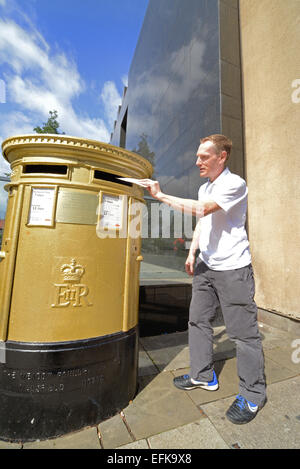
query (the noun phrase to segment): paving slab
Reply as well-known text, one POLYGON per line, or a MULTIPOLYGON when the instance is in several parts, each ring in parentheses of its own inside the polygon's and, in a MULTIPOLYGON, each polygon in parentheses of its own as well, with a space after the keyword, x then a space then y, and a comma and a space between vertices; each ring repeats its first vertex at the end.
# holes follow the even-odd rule
POLYGON ((148 440, 151 449, 230 449, 224 440, 219 434, 208 418, 203 418, 198 421, 151 437, 148 440))
POLYGON ((265 365, 265 373, 267 386, 269 384, 287 379, 296 375, 297 373, 281 365, 275 361, 271 358, 264 351, 265 365))
POLYGON ((258 315, 259 321, 265 323, 263 324, 269 325, 278 330, 284 331, 288 334, 295 336, 300 337, 300 321, 296 320, 291 317, 283 316, 277 313, 273 312, 272 313, 266 310, 258 308, 258 315))
POLYGON ((121 446, 115 449, 121 449, 119 450, 126 449, 149 449, 149 446, 146 439, 141 439, 143 440, 139 440, 126 445, 121 446))
MULTIPOLYGON (((159 371, 166 371, 175 370, 188 367, 190 363, 188 340, 188 333, 187 331, 181 332, 151 337, 140 339, 143 347, 159 371)), ((215 361, 235 356, 236 350, 235 345, 228 337, 224 326, 214 327, 214 344, 213 348, 215 361)))
POLYGON ((144 349, 147 353, 151 360, 159 371, 165 371, 185 367, 189 365, 188 335, 187 331, 183 332, 168 334, 164 334, 157 336, 142 338, 140 341, 144 349))
POLYGON ((234 343, 229 340, 224 326, 214 327, 214 352, 215 368, 220 384, 220 389, 214 393, 199 389, 188 391, 181 391, 173 386, 173 377, 189 372, 188 331, 140 339, 139 356, 139 386, 137 395, 131 403, 120 413, 94 427, 85 429, 59 438, 37 442, 21 444, 0 442, 0 449, 109 449, 116 448, 120 449, 203 448, 277 448, 281 449, 300 448, 300 399, 298 398, 300 389, 300 339, 289 333, 264 324, 259 324, 264 349, 268 402, 253 421, 246 425, 236 426, 227 421, 225 413, 238 391, 237 367, 234 343))
MULTIPOLYGON (((169 334, 164 334, 157 336, 141 338, 140 341, 144 349, 159 368, 160 371, 168 369, 175 369, 178 364, 175 360, 179 361, 177 355, 184 351, 185 357, 185 367, 188 366, 188 331, 169 334)), ((293 351, 292 346, 293 340, 298 338, 286 332, 259 322, 259 328, 262 340, 264 350, 267 350, 280 347, 287 348, 291 347, 291 354, 293 351)), ((214 327, 214 359, 219 360, 235 356, 235 345, 228 337, 225 326, 214 327)))
POLYGON ((168 347, 161 349, 153 351, 148 351, 149 355, 155 364, 159 371, 169 371, 187 367, 190 362, 189 355, 189 351, 188 344, 184 346, 178 346, 168 347))
POLYGON ((290 344, 284 347, 280 347, 265 350, 265 356, 269 358, 275 362, 280 366, 286 369, 291 371, 294 375, 300 374, 300 353, 296 350, 300 350, 300 339, 298 346, 297 343, 292 341, 290 344), (292 344, 297 345, 297 347, 293 347, 292 344))
POLYGON ((262 410, 261 409, 255 419, 246 425, 234 425, 225 418, 225 413, 232 401, 231 397, 203 405, 202 408, 205 413, 225 442, 231 447, 236 445, 242 449, 299 449, 300 443, 300 400, 298 397, 300 394, 300 377, 296 377, 280 382, 271 384, 268 388, 268 401, 262 410))
MULTIPOLYGON (((219 389, 216 391, 208 391, 200 389, 196 389, 189 391, 184 391, 178 390, 178 392, 186 392, 196 405, 198 406, 202 404, 222 399, 226 397, 233 396, 239 393, 239 380, 237 372, 237 361, 235 357, 231 359, 225 360, 215 362, 214 366, 219 382, 219 389)), ((296 373, 284 367, 265 356, 265 370, 266 382, 269 384, 293 377, 296 373)), ((173 372, 174 377, 183 374, 189 374, 190 368, 179 370, 173 372)))
POLYGON ((176 346, 186 346, 188 343, 188 331, 179 332, 168 334, 163 334, 155 336, 147 337, 140 338, 140 342, 145 350, 148 352, 150 351, 161 350, 161 349, 176 346))
POLYGON ((68 435, 53 439, 42 441, 38 441, 30 443, 26 443, 23 445, 23 449, 101 449, 96 427, 92 427, 78 432, 68 434, 68 435))
POLYGON ((198 420, 200 415, 199 410, 185 392, 178 394, 177 390, 173 385, 173 374, 170 372, 163 372, 156 376, 150 381, 148 376, 147 385, 141 389, 132 403, 124 409, 125 419, 130 429, 136 440, 139 440, 164 431, 198 420))
MULTIPOLYGON (((188 391, 183 391, 175 388, 176 393, 186 393, 193 402, 198 406, 202 404, 224 398, 238 393, 238 380, 236 366, 236 359, 231 359, 227 360, 219 361, 215 363, 215 370, 218 377, 219 385, 219 389, 216 391, 208 391, 201 389, 195 389, 188 391)), ((183 370, 178 370, 173 372, 174 377, 183 374, 189 374, 190 370, 191 369, 187 368, 183 370)))
POLYGON ((159 370, 157 366, 156 367, 147 352, 143 350, 139 350, 139 367, 138 372, 139 376, 145 376, 149 375, 158 374, 159 370))
POLYGON ((132 438, 129 433, 125 424, 120 414, 118 414, 113 417, 99 424, 98 428, 101 440, 101 446, 105 449, 112 449, 122 445, 132 443, 132 438))
POLYGON ((17 443, 13 443, 2 441, 0 439, 0 449, 14 449, 12 450, 18 449, 22 449, 22 444, 17 443))
POLYGON ((296 337, 287 331, 281 330, 261 322, 258 322, 264 350, 273 349, 273 348, 289 346, 296 337))

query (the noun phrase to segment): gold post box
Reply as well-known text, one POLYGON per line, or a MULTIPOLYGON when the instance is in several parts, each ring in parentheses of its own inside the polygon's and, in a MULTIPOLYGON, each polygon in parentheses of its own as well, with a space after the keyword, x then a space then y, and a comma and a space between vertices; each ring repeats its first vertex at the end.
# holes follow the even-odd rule
POLYGON ((15 136, 4 141, 2 147, 4 157, 12 166, 11 182, 7 185, 8 203, 1 249, 0 270, 0 339, 4 358, 0 364, 0 438, 15 441, 30 441, 58 436, 99 422, 113 415, 129 403, 135 395, 137 383, 137 371, 138 305, 141 234, 140 226, 143 203, 143 191, 139 186, 120 180, 119 177, 146 178, 152 175, 151 163, 138 155, 114 146, 95 141, 61 135, 37 135, 15 136))

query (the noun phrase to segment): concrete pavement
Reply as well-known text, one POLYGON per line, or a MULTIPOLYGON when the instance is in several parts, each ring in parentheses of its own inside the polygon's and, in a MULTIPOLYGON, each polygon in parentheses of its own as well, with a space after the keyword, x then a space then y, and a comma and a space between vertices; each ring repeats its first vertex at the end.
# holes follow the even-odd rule
POLYGON ((253 421, 246 425, 238 426, 231 424, 225 417, 225 413, 238 391, 238 381, 236 369, 235 345, 228 339, 224 326, 214 327, 215 340, 214 353, 216 371, 220 384, 219 391, 209 392, 203 390, 181 391, 173 386, 173 377, 189 372, 189 355, 187 339, 187 331, 150 337, 140 338, 139 367, 139 390, 134 400, 118 414, 97 426, 89 428, 58 438, 39 442, 19 444, 0 442, 0 449, 150 449, 291 449, 300 447, 300 335, 274 328, 259 322, 264 347, 268 402, 253 421))

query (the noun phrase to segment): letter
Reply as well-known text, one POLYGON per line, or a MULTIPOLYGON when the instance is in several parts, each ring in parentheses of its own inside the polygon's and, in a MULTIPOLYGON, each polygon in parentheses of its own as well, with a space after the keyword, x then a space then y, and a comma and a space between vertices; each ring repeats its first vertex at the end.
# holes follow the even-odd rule
POLYGON ((170 238, 170 221, 171 213, 172 209, 168 206, 162 203, 160 208, 162 213, 162 238, 170 238))
POLYGON ((68 285, 64 284, 55 284, 55 288, 56 286, 57 288, 56 302, 50 306, 53 308, 56 307, 62 307, 67 306, 70 304, 70 300, 69 302, 66 293, 67 295, 68 289, 68 285), (67 300, 64 304, 61 300, 64 300, 62 299, 66 300, 67 298, 67 300))
POLYGON ((107 463, 114 463, 114 461, 113 458, 114 460, 113 456, 109 456, 107 460, 107 463))
POLYGON ((292 354, 291 358, 293 363, 297 364, 300 363, 300 339, 296 339, 292 342, 291 346, 294 348, 297 348, 295 347, 299 346, 292 354))
POLYGON ((136 201, 131 204, 129 215, 129 230, 128 234, 130 238, 135 239, 139 238, 141 234, 141 223, 142 205, 140 202, 136 201))
POLYGON ((292 83, 292 87, 297 89, 294 91, 293 92, 291 98, 293 103, 298 104, 300 103, 300 79, 295 79, 292 83))
POLYGON ((90 305, 85 297, 88 295, 89 291, 88 287, 86 285, 80 284, 76 284, 78 285, 74 285, 75 291, 75 303, 72 305, 75 307, 81 307, 82 305, 80 300, 82 296, 87 306, 91 306, 90 305))
POLYGON ((182 238, 182 230, 183 222, 182 217, 182 213, 183 212, 174 210, 173 216, 174 222, 174 238, 182 238))
POLYGON ((162 234, 162 238, 170 238, 170 220, 171 208, 163 203, 153 202, 155 203, 151 203, 151 238, 159 238, 160 230, 162 234), (160 227, 161 221, 162 223, 161 229, 160 227))
POLYGON ((146 205, 147 204, 142 204, 142 217, 141 215, 142 221, 141 220, 142 228, 142 238, 148 238, 148 234, 149 220, 148 209, 146 205))
MULTIPOLYGON (((185 213, 184 216, 184 234, 186 238, 191 239, 193 238, 193 231, 194 233, 193 226, 193 216, 190 215, 185 213)), ((197 222, 199 218, 196 218, 197 222)))
POLYGON ((151 203, 151 238, 159 238, 159 206, 160 204, 156 202, 152 202, 154 203, 151 203))

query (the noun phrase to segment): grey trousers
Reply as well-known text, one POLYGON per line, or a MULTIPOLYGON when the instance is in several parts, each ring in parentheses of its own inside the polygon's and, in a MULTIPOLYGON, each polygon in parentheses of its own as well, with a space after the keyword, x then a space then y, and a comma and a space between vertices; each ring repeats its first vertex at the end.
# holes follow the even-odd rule
POLYGON ((216 271, 209 269, 202 260, 198 257, 194 271, 192 297, 190 306, 189 325, 189 346, 190 352, 191 378, 198 380, 209 381, 213 379, 213 329, 211 323, 215 316, 217 307, 221 307, 228 337, 236 343, 237 363, 237 370, 239 378, 239 393, 248 400, 257 405, 262 405, 266 398, 266 388, 264 372, 264 358, 261 339, 257 321, 257 309, 254 299, 254 282, 252 264, 236 270, 216 271))

